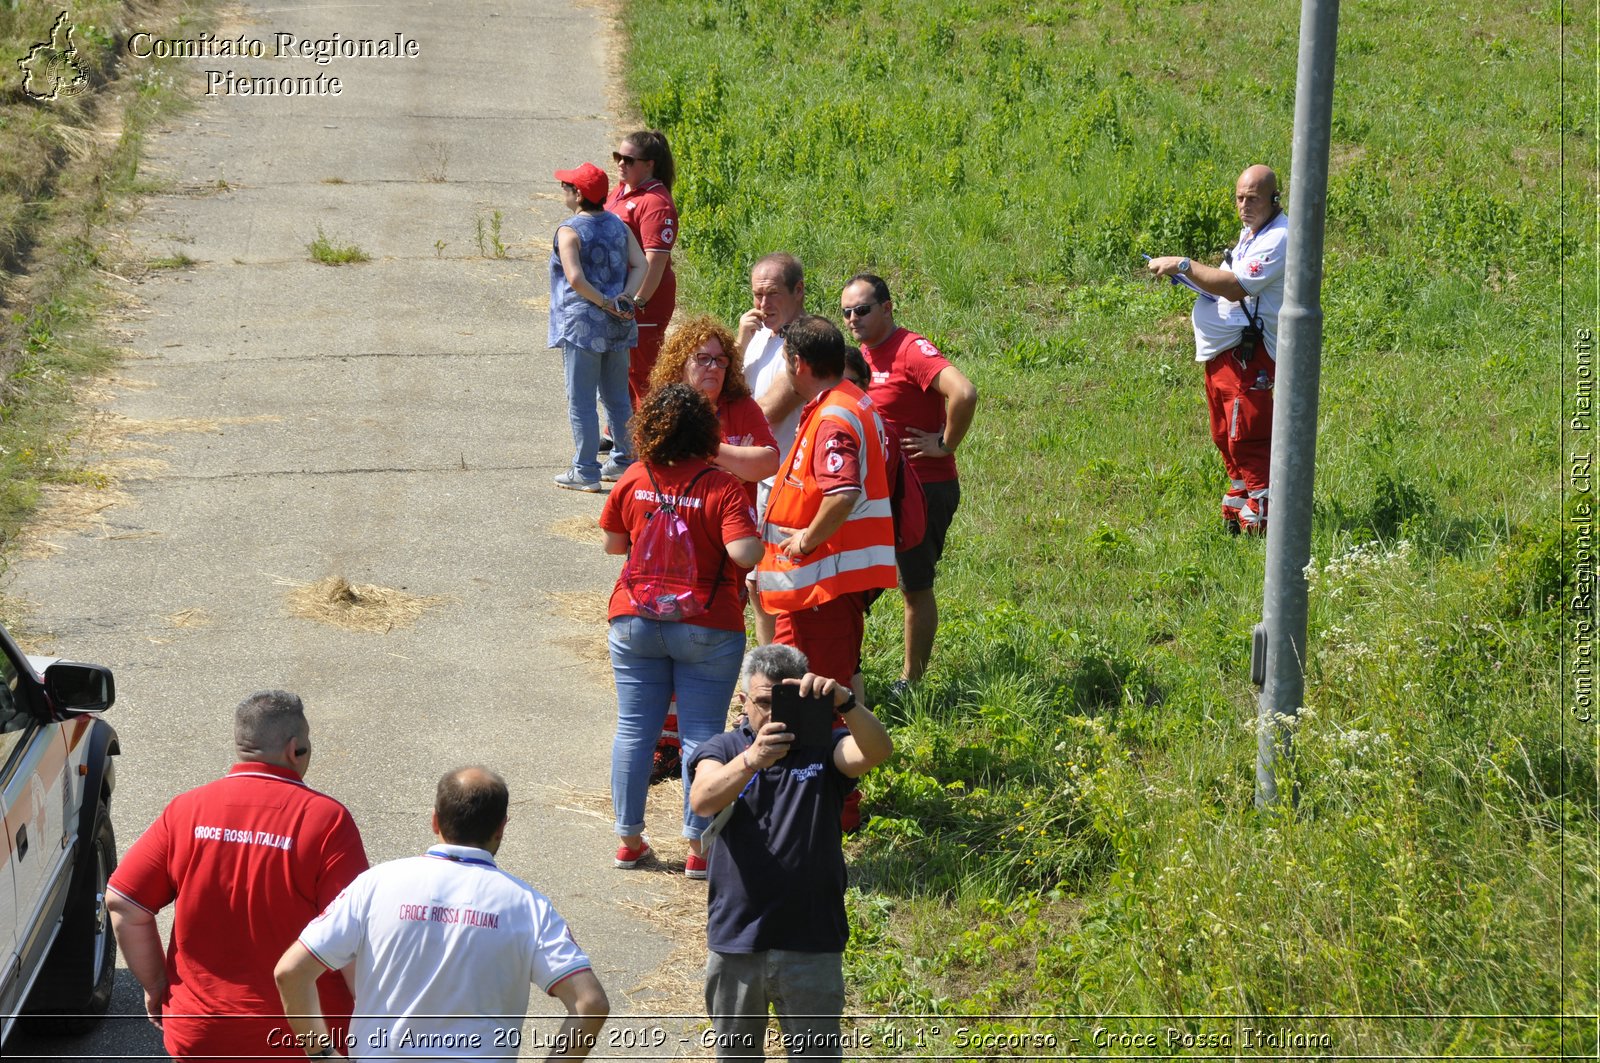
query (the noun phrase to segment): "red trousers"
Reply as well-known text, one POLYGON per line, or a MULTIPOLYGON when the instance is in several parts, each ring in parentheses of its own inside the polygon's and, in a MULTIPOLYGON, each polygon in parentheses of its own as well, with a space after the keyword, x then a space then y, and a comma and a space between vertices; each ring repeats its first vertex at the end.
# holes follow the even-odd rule
POLYGON ((1212 437, 1223 459, 1232 486, 1223 501, 1224 516, 1231 520, 1242 520, 1241 513, 1250 512, 1264 523, 1268 490, 1275 362, 1259 349, 1247 364, 1240 363, 1237 348, 1221 353, 1206 364, 1206 389, 1212 437))
POLYGON ((649 378, 657 360, 671 316, 670 307, 667 318, 658 323, 641 319, 638 331, 638 345, 630 351, 628 383, 631 405, 634 410, 638 410, 644 397, 649 393, 649 378))
POLYGON ((777 616, 774 642, 795 647, 807 656, 810 672, 831 678, 848 687, 853 676, 859 669, 862 640, 864 635, 865 605, 864 595, 852 592, 818 606, 794 612, 780 612, 777 616))

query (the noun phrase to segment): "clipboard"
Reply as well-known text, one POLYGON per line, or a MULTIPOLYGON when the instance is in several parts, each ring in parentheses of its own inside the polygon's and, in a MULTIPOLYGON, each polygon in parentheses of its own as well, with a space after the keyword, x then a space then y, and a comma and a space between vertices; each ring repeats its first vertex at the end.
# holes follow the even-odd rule
MULTIPOLYGON (((1173 274, 1168 277, 1171 284, 1188 288, 1202 298, 1213 302, 1217 301, 1217 297, 1205 291, 1197 286, 1186 276, 1179 274, 1173 274)), ((1147 264, 1151 260, 1152 256, 1145 254, 1141 256, 1147 264)))

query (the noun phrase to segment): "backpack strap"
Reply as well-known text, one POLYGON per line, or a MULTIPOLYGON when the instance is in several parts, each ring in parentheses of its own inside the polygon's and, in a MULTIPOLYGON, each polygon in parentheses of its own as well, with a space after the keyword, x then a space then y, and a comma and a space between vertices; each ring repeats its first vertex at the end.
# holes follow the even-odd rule
MULTIPOLYGON (((706 609, 709 611, 722 581, 727 558, 726 547, 718 551, 719 561, 710 592, 706 601, 706 609)), ((709 464, 694 476, 684 490, 680 497, 688 497, 701 477, 714 470, 709 464)))
POLYGON ((676 509, 673 505, 665 501, 664 496, 654 476, 653 471, 648 462, 641 462, 651 483, 654 492, 659 506, 671 510, 676 509))

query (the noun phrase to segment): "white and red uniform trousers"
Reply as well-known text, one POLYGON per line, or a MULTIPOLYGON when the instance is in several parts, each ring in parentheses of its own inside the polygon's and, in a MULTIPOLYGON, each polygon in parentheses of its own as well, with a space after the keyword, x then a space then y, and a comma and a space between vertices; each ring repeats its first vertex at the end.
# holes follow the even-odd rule
POLYGON ((1222 517, 1242 531, 1264 533, 1268 512, 1270 453, 1275 375, 1275 362, 1262 350, 1257 349, 1247 363, 1241 360, 1238 346, 1222 353, 1205 364, 1205 386, 1212 437, 1222 457, 1231 484, 1222 501, 1222 517))
POLYGON ((1221 265, 1235 276, 1246 297, 1241 301, 1201 294, 1196 300, 1191 317, 1195 335, 1196 359, 1206 366, 1206 390, 1212 437, 1223 459, 1231 484, 1222 501, 1222 515, 1233 531, 1265 532, 1269 497, 1268 486, 1278 320, 1283 300, 1288 230, 1287 217, 1279 211, 1257 230, 1244 229, 1221 265), (1249 342, 1251 325, 1259 327, 1262 339, 1252 350, 1240 348, 1249 342))

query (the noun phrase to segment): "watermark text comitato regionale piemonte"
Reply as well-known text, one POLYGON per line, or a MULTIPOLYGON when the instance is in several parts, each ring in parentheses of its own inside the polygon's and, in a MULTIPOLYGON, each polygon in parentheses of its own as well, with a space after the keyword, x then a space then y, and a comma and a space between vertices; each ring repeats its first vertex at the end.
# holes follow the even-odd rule
MULTIPOLYGON (((282 30, 263 37, 240 35, 232 37, 203 32, 189 38, 165 38, 143 31, 130 35, 126 48, 132 58, 225 59, 289 59, 325 66, 337 59, 381 59, 404 60, 420 58, 421 50, 418 40, 400 32, 380 37, 351 37, 336 33, 323 37, 306 37, 282 30)), ((206 96, 234 95, 339 96, 344 86, 340 78, 319 70, 315 75, 262 76, 241 75, 230 69, 206 69, 206 96)))

